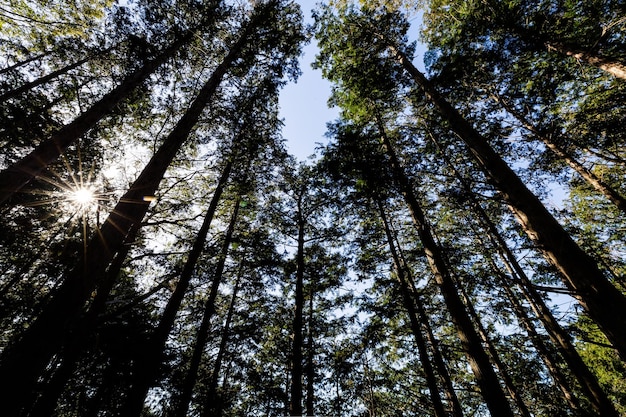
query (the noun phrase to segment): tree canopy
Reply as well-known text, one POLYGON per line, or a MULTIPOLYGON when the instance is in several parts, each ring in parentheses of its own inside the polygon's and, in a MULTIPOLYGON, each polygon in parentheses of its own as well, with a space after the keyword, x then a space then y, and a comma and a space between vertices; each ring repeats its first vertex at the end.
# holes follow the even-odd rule
POLYGON ((300 5, 293 0, 43 1, 0 1, 0 397, 3 417, 125 416, 282 417, 511 416, 614 417, 626 415, 626 159, 624 127, 626 79, 626 6, 622 1, 450 0, 332 2, 316 5, 308 25, 300 5), (327 142, 305 163, 287 152, 278 103, 282 86, 299 78, 302 47, 309 41, 317 44, 314 66, 333 85, 329 105, 339 108, 339 118, 327 121, 327 142))

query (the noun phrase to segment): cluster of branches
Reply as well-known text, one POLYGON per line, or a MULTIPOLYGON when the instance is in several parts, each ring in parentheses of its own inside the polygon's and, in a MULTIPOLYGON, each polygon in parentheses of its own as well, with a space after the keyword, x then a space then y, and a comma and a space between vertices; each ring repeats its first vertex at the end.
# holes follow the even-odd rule
POLYGON ((298 5, 282 0, 242 3, 143 0, 122 5, 94 2, 63 15, 53 2, 25 2, 0 12, 0 28, 6 60, 0 74, 2 105, 0 298, 0 396, 5 416, 189 415, 330 416, 464 415, 523 416, 617 416, 625 413, 626 301, 623 291, 625 229, 623 105, 623 7, 620 2, 467 1, 423 0, 426 72, 415 67, 407 18, 390 4, 322 6, 314 14, 319 54, 315 64, 334 85, 331 103, 341 109, 341 118, 329 126, 329 142, 312 165, 298 164, 284 152, 278 116, 278 91, 288 78, 298 76, 297 59, 306 35, 298 5), (546 204, 558 191, 559 207, 546 204))

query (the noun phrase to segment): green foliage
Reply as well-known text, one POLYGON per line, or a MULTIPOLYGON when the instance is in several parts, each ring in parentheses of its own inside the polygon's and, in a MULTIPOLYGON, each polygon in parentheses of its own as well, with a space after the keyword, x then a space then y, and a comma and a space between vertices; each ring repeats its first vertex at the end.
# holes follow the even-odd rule
MULTIPOLYGON (((624 62, 624 3, 619 1, 457 0, 335 2, 314 11, 314 26, 305 29, 299 5, 287 0, 247 3, 188 0, 109 2, 17 1, 0 3, 0 94, 8 94, 57 70, 62 74, 0 103, 0 167, 6 168, 70 121, 190 29, 195 36, 35 180, 1 208, 0 229, 0 348, 18 341, 57 293, 69 271, 82 265, 88 279, 91 266, 80 264, 89 236, 97 236, 106 215, 185 114, 198 93, 241 34, 242 23, 260 12, 259 25, 230 68, 188 139, 170 163, 137 235, 131 235, 110 263, 111 291, 98 285, 79 315, 61 326, 69 331, 30 392, 2 404, 22 401, 22 415, 117 415, 131 392, 138 361, 144 355, 181 274, 225 166, 232 170, 169 336, 141 415, 167 415, 175 405, 218 262, 222 236, 235 200, 241 201, 239 218, 227 256, 190 409, 191 416, 285 416, 289 406, 295 303, 302 308, 303 395, 313 394, 314 414, 341 417, 433 415, 425 369, 418 353, 399 275, 380 214, 382 206, 389 218, 393 242, 413 280, 406 282, 413 301, 423 304, 420 328, 427 335, 427 358, 434 362, 438 350, 443 367, 436 368, 436 383, 449 410, 443 379, 446 370, 465 415, 486 415, 488 410, 429 266, 429 260, 405 202, 401 171, 418 199, 450 271, 468 295, 505 368, 534 416, 573 416, 531 340, 512 309, 503 285, 509 284, 527 313, 533 311, 522 297, 505 246, 542 292, 558 285, 558 272, 541 257, 541 249, 527 238, 473 158, 401 66, 396 51, 411 58, 416 47, 408 37, 410 13, 423 9, 422 38, 429 48, 425 59, 431 81, 547 203, 550 191, 559 187, 558 215, 616 285, 624 290, 626 239, 623 213, 571 172, 565 162, 536 141, 541 132, 624 196, 625 192, 624 82, 559 52, 560 46, 624 62), (328 124, 328 141, 313 164, 297 163, 284 149, 278 105, 279 88, 298 77, 301 47, 313 35, 320 48, 314 66, 334 85, 329 103, 340 108, 341 118, 328 124), (304 234, 302 299, 296 299, 297 245, 300 225, 304 234), (81 184, 93 188, 97 200, 80 206, 70 194, 81 184), (104 307, 93 318, 87 313, 105 293, 104 307), (84 59, 84 64, 65 70, 68 64, 84 59)), ((578 350, 620 412, 626 413, 625 367, 594 323, 575 307, 557 306, 553 312, 575 337, 578 350)), ((530 319, 585 408, 590 404, 536 317, 530 319)), ((4 376, 6 388, 15 376, 4 376)))

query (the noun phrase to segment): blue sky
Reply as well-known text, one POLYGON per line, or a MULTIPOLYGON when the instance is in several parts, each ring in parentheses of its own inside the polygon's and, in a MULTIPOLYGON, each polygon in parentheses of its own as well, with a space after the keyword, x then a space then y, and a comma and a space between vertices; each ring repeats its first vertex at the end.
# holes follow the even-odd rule
POLYGON ((326 123, 338 117, 338 108, 328 109, 327 102, 330 95, 331 85, 328 81, 323 79, 319 70, 312 70, 311 65, 317 52, 317 47, 313 41, 304 48, 304 54, 300 62, 302 74, 296 83, 290 83, 283 88, 280 95, 280 115, 284 120, 283 136, 286 138, 289 152, 300 160, 304 160, 315 151, 316 143, 325 143, 326 123))
MULTIPOLYGON (((315 152, 316 145, 328 142, 325 136, 326 130, 326 124, 336 119, 340 113, 337 108, 328 108, 327 103, 331 90, 331 84, 321 76, 321 71, 312 69, 310 64, 314 61, 317 50, 317 46, 314 39, 306 46, 300 61, 301 75, 296 83, 291 82, 282 89, 280 96, 280 117, 284 119, 283 137, 287 140, 288 151, 302 162, 315 152)), ((307 24, 312 23, 311 10, 315 8, 316 0, 299 0, 307 24)), ((418 50, 415 63, 419 68, 423 68, 422 56, 418 50)), ((417 36, 417 24, 411 30, 411 40, 415 40, 417 36)), ((419 23, 419 19, 411 19, 415 22, 419 23)))
MULTIPOLYGON (((313 154, 317 143, 325 143, 326 123, 338 117, 338 109, 329 109, 327 103, 331 90, 331 84, 321 76, 321 71, 312 69, 311 65, 314 60, 318 49, 314 39, 302 49, 304 53, 300 61, 301 75, 296 83, 291 82, 282 89, 280 96, 280 115, 284 120, 283 135, 287 141, 288 151, 299 160, 304 160, 309 156, 313 154)), ((312 24, 311 10, 315 8, 316 0, 299 0, 305 19, 305 24, 312 24)))

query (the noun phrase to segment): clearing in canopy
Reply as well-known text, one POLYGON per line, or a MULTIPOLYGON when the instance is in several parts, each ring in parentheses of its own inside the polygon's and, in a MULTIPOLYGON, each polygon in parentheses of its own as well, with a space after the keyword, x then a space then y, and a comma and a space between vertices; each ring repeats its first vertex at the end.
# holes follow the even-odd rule
MULTIPOLYGON (((317 3, 303 0, 25 0, 0 2, 0 400, 2 417, 595 417, 626 417, 626 3, 621 0, 370 0, 317 3), (309 140, 309 131, 288 139, 282 134, 281 89, 301 76, 303 47, 314 45, 313 69, 332 86, 327 103, 338 111, 312 157, 302 162, 289 153, 287 144, 309 140)), ((320 108, 299 108, 313 118, 320 108)))

